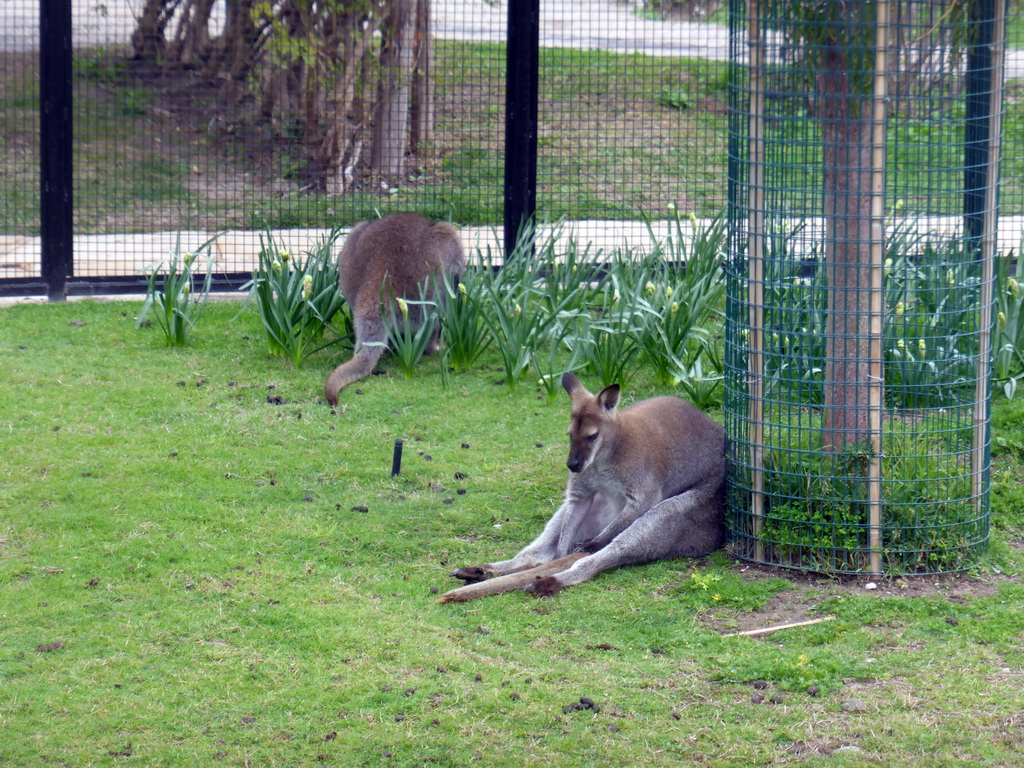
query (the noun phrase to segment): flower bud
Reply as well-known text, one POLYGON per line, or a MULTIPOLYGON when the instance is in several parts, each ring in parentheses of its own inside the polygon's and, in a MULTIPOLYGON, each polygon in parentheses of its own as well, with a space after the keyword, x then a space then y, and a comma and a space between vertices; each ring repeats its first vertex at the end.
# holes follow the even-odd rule
POLYGON ((397 298, 396 301, 398 307, 403 317, 403 319, 407 321, 409 316, 408 303, 402 298, 397 298))
POLYGON ((1011 277, 1008 280, 1008 285, 1011 295, 1016 301, 1020 296, 1020 286, 1018 282, 1015 278, 1011 277))
POLYGON ((313 280, 313 276, 308 274, 303 277, 303 282, 302 295, 304 300, 309 300, 312 294, 313 280))

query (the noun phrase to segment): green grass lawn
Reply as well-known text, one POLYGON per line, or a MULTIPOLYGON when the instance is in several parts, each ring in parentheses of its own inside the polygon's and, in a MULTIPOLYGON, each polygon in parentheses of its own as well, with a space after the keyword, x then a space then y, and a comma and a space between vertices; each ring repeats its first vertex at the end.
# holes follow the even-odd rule
MULTIPOLYGON (((448 570, 513 553, 535 535, 559 501, 564 482, 566 397, 550 401, 527 386, 509 392, 494 359, 443 386, 436 361, 427 361, 407 381, 386 358, 383 373, 345 391, 336 412, 322 403, 321 386, 335 359, 322 352, 298 369, 267 355, 258 318, 235 303, 211 303, 185 349, 166 349, 157 328, 133 329, 140 301, 0 308, 0 357, 5 385, 0 411, 0 696, 0 764, 7 766, 542 766, 900 766, 1017 765, 1024 745, 1024 556, 1024 398, 994 408, 993 538, 989 553, 971 574, 864 584, 753 568, 719 553, 710 558, 619 569, 542 602, 516 592, 468 604, 436 605, 434 589, 449 589, 448 570), (826 615, 834 621, 759 637, 724 637, 733 631, 826 615), (395 438, 406 440, 401 476, 389 476, 395 438), (601 709, 565 710, 582 697, 591 698, 601 709)), ((642 374, 626 398, 654 395, 642 374)))

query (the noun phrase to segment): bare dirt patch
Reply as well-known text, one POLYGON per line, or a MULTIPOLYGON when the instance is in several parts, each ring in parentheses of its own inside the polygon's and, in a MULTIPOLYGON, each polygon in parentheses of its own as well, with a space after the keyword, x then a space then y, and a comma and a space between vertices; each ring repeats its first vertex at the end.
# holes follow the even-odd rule
POLYGON ((763 608, 753 611, 742 611, 726 607, 700 616, 702 623, 709 628, 724 633, 734 633, 822 618, 826 615, 819 606, 828 599, 846 596, 870 597, 877 599, 897 597, 906 598, 940 598, 959 605, 979 597, 994 595, 1003 584, 1021 583, 1021 578, 996 575, 977 577, 965 574, 952 574, 893 578, 863 577, 840 577, 796 571, 738 561, 732 570, 749 582, 772 577, 784 579, 790 586, 771 597, 763 608))

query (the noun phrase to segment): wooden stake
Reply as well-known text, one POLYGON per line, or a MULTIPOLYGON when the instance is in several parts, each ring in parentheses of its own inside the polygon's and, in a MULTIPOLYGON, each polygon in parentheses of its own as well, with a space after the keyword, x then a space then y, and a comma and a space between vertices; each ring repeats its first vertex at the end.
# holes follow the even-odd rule
POLYGON ((529 569, 495 577, 484 581, 454 589, 441 595, 436 602, 440 604, 452 602, 463 602, 522 588, 540 577, 556 574, 565 570, 578 560, 589 555, 584 552, 578 552, 529 569))
POLYGON ((723 637, 754 636, 769 634, 779 631, 794 628, 809 626, 834 620, 836 617, 830 616, 805 621, 779 625, 723 635, 723 637))
POLYGON ((884 263, 886 248, 884 221, 887 104, 888 97, 889 25, 889 0, 879 0, 877 8, 875 51, 875 65, 872 106, 871 233, 870 301, 869 432, 872 447, 868 482, 870 571, 877 574, 882 572, 882 490, 883 478, 882 455, 882 417, 884 405, 883 387, 884 381, 883 355, 884 313, 884 263))

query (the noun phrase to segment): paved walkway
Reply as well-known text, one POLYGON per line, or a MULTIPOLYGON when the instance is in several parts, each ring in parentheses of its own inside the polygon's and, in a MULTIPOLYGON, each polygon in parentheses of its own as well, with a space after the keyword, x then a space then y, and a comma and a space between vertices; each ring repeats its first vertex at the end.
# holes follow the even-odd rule
MULTIPOLYGON (((183 253, 197 251, 214 233, 189 231, 129 235, 125 234, 80 236, 75 237, 76 277, 140 274, 149 265, 165 258, 177 248, 183 253)), ((608 254, 629 250, 637 255, 649 253, 656 241, 662 241, 671 233, 670 222, 655 222, 649 231, 643 223, 632 221, 575 221, 556 227, 539 227, 537 241, 543 243, 554 240, 556 252, 565 252, 571 241, 591 254, 608 254)), ((257 265, 261 233, 253 231, 230 231, 219 234, 210 249, 218 272, 251 272, 257 265)), ((39 274, 40 244, 38 238, 0 236, 0 277, 34 277, 39 274)), ((502 233, 493 227, 464 227, 461 233, 467 254, 502 254, 502 233)), ((328 233, 323 229, 293 229, 274 232, 278 244, 295 254, 307 252, 328 233)), ((1004 254, 1012 250, 1019 253, 1024 231, 1024 216, 1007 216, 1000 219, 999 251, 1004 254)), ((933 233, 947 238, 960 224, 959 219, 935 217, 916 220, 911 228, 922 234, 933 233)), ((815 222, 803 222, 806 229, 815 230, 815 222)), ((689 234, 689 226, 684 222, 684 234, 689 234)), ((900 225, 906 231, 909 221, 900 225)))
MULTIPOLYGON (((165 258, 177 248, 181 252, 194 252, 215 233, 184 231, 144 234, 76 235, 74 245, 77 277, 139 274, 150 264, 165 258)), ((639 253, 649 252, 653 241, 645 225, 634 221, 577 221, 556 228, 542 227, 537 230, 538 243, 554 239, 557 248, 565 250, 571 239, 594 252, 608 253, 629 248, 639 253)), ((218 272, 251 272, 257 264, 261 231, 228 231, 218 235, 211 248, 218 272)), ((33 277, 39 274, 40 238, 0 235, 0 278, 33 277)), ((502 230, 491 227, 467 227, 460 230, 466 252, 499 255, 504 251, 502 230)), ((294 229, 275 231, 275 241, 294 254, 302 253, 313 247, 328 234, 327 229, 294 229)), ((668 222, 656 222, 651 228, 658 239, 663 239, 669 231, 668 222)))

